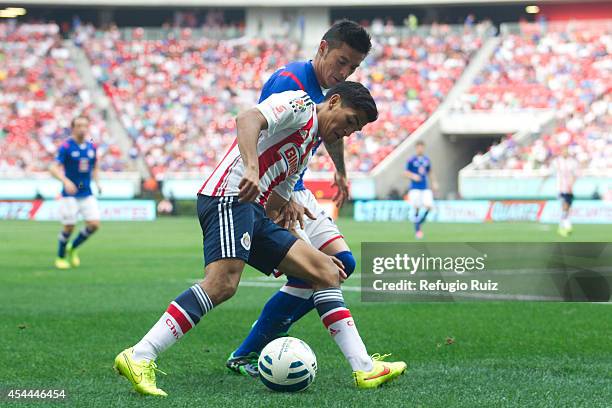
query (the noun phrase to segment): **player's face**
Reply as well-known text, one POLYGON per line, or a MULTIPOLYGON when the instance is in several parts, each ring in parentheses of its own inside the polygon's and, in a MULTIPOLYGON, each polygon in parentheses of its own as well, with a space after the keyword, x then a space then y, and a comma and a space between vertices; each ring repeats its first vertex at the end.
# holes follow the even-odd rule
POLYGON ((417 144, 415 147, 416 155, 418 155, 420 156, 424 154, 424 145, 420 144, 417 144))
POLYGON ((319 47, 319 53, 320 57, 317 66, 314 68, 318 71, 317 76, 321 83, 321 86, 328 89, 341 82, 345 81, 356 69, 364 59, 365 55, 355 50, 343 42, 340 47, 331 49, 326 41, 322 41, 319 47))
POLYGON ((87 133, 89 125, 89 121, 85 118, 77 118, 74 123, 72 130, 73 135, 77 138, 81 139, 85 137, 87 133))
POLYGON ((356 131, 360 131, 368 122, 367 116, 365 112, 342 105, 339 95, 333 95, 328 102, 329 110, 322 120, 321 117, 319 123, 320 133, 325 143, 332 144, 345 137, 349 136, 356 131))

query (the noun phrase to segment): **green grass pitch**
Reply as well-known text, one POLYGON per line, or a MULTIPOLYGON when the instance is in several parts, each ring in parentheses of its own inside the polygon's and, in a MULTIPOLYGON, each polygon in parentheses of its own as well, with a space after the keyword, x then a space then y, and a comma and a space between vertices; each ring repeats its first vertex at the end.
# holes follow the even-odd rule
MULTIPOLYGON (((110 369, 116 353, 140 340, 171 300, 202 275, 201 230, 195 218, 178 218, 146 223, 103 223, 101 231, 81 248, 82 265, 78 270, 58 271, 52 267, 60 224, 10 221, 0 222, 0 388, 66 389, 68 406, 296 407, 308 406, 343 407, 478 407, 531 406, 570 407, 610 407, 612 402, 612 304, 490 302, 385 304, 360 302, 358 292, 346 291, 346 299, 370 352, 388 353, 409 363, 409 371, 400 379, 378 390, 357 391, 351 383, 350 368, 313 312, 293 328, 292 335, 306 340, 318 354, 319 372, 311 388, 300 394, 279 394, 269 391, 258 381, 233 375, 224 368, 225 357, 238 345, 275 287, 248 284, 263 281, 258 273, 247 269, 237 295, 202 320, 199 326, 157 360, 168 376, 158 375, 158 384, 169 393, 169 399, 161 400, 135 394, 127 382, 110 369)), ((424 225, 427 241, 558 241, 554 226, 535 224, 431 224, 424 225)), ((359 223, 342 219, 339 223, 358 259, 361 241, 405 241, 414 239, 410 224, 359 223)), ((612 235, 612 226, 576 226, 571 241, 608 241, 612 235)), ((20 403, 16 406, 59 406, 51 402, 20 403)))

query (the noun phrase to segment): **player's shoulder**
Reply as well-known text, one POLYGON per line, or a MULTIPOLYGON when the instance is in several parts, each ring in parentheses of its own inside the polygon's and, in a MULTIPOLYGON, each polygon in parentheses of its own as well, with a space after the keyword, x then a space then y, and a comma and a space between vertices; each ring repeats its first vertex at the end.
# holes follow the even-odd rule
POLYGON ((66 150, 71 148, 72 145, 73 147, 73 142, 71 138, 67 139, 65 139, 60 145, 60 149, 64 149, 66 150))
POLYGON ((280 92, 272 95, 270 95, 276 99, 282 100, 286 102, 291 105, 296 104, 301 104, 310 102, 312 103, 310 96, 306 92, 302 90, 288 90, 286 91, 280 92))
POLYGON ((304 74, 306 71, 310 62, 308 61, 293 61, 280 68, 281 71, 285 71, 290 72, 296 74, 304 74))
POLYGON ((310 62, 306 61, 294 61, 282 67, 277 70, 277 77, 283 78, 287 80, 293 81, 300 89, 304 90, 308 82, 308 69, 310 62))

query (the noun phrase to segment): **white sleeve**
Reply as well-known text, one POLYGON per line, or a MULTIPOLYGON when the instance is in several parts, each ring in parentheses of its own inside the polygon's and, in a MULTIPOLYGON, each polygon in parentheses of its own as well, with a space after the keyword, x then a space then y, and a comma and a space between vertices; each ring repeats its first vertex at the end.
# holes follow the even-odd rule
POLYGON ((273 190, 275 192, 288 202, 291 197, 294 188, 301 174, 297 173, 290 176, 276 186, 273 190))
POLYGON ((288 91, 270 95, 267 99, 255 106, 264 116, 268 124, 268 134, 272 135, 278 131, 285 129, 292 129, 297 130, 303 127, 312 118, 312 110, 315 109, 315 105, 307 94, 303 91, 288 91))

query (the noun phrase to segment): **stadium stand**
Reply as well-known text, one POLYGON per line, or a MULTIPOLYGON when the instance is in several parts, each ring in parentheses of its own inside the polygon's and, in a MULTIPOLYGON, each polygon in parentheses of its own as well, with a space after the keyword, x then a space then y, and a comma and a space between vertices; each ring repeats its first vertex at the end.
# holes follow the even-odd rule
POLYGON ((55 155, 59 145, 68 136, 71 119, 79 113, 87 115, 91 121, 91 138, 98 147, 100 168, 104 171, 121 171, 127 168, 121 151, 107 130, 102 113, 95 108, 89 91, 84 87, 71 58, 69 50, 62 45, 58 26, 54 24, 0 24, 0 115, 3 119, 0 129, 0 172, 9 172, 13 175, 45 171, 55 155))
MULTIPOLYGON (((92 35, 90 40, 83 42, 97 78, 111 98, 125 126, 140 150, 153 174, 160 179, 167 173, 188 171, 209 172, 235 136, 233 117, 239 110, 255 103, 262 84, 273 71, 284 63, 309 56, 301 55, 296 43, 285 39, 267 40, 215 40, 194 36, 191 30, 183 30, 179 35, 171 34, 161 40, 147 40, 133 33, 113 29, 92 35)), ((375 38, 377 45, 353 79, 362 82, 371 89, 379 105, 380 119, 347 142, 347 169, 354 171, 368 172, 424 121, 438 106, 481 43, 478 32, 469 28, 434 25, 417 31, 385 30, 384 34, 375 38)), ((326 156, 319 153, 311 165, 314 170, 330 171, 334 166, 326 156)))
POLYGON ((577 158, 582 167, 592 169, 609 168, 612 158, 612 105, 610 95, 612 88, 612 21, 597 22, 567 22, 548 25, 540 24, 521 24, 517 33, 509 33, 505 35, 492 60, 481 73, 468 93, 463 95, 455 108, 461 111, 506 111, 530 109, 550 109, 556 112, 556 127, 525 146, 515 142, 511 136, 490 148, 489 155, 475 155, 473 162, 475 169, 533 169, 548 168, 552 158, 558 155, 562 146, 568 145, 570 154, 577 158))

